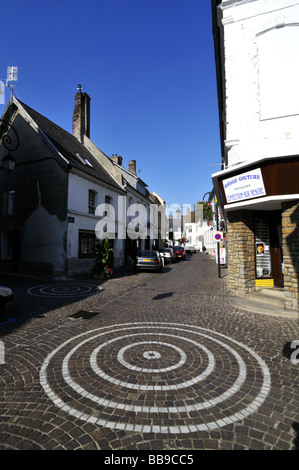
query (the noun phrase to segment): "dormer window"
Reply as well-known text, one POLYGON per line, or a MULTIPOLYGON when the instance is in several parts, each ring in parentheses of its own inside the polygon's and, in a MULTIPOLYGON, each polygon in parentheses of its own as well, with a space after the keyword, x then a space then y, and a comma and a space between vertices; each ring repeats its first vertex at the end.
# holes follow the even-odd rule
POLYGON ((78 153, 77 152, 76 156, 79 160, 79 161, 85 165, 90 166, 88 167, 92 167, 92 165, 87 158, 83 157, 78 153))

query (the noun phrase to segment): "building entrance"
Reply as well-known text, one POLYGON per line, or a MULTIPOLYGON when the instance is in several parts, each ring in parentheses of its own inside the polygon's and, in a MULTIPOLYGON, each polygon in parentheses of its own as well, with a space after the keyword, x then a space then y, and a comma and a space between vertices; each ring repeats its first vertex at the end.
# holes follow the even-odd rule
POLYGON ((273 211, 269 212, 260 212, 255 215, 255 257, 256 279, 256 286, 268 286, 283 287, 283 259, 282 236, 282 232, 281 211, 273 211))

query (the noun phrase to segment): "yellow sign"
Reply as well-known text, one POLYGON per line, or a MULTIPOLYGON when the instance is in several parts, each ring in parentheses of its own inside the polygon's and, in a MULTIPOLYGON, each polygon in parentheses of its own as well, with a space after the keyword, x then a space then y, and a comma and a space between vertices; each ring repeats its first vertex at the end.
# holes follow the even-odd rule
POLYGON ((256 279, 255 281, 255 285, 258 287, 274 287, 274 279, 256 279))

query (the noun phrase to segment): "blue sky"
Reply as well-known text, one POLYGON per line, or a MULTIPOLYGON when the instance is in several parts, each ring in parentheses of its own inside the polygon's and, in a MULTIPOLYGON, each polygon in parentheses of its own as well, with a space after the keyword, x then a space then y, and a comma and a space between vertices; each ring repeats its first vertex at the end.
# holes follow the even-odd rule
MULTIPOLYGON (((150 191, 156 191, 168 204, 193 204, 201 200, 204 194, 212 189, 211 174, 219 170, 221 161, 216 80, 210 0, 87 0, 83 1, 71 0, 15 0, 2 17, 1 26, 2 41, 0 79, 5 79, 7 65, 19 66, 19 72, 15 90, 15 96, 71 133, 75 93, 79 82, 91 98, 91 140, 107 155, 117 154, 123 156, 123 165, 128 168, 128 160, 136 160, 137 170, 150 191)), ((10 90, 6 89, 5 103, 9 100, 10 90)), ((3 103, 0 107, 1 115, 4 109, 3 103)))

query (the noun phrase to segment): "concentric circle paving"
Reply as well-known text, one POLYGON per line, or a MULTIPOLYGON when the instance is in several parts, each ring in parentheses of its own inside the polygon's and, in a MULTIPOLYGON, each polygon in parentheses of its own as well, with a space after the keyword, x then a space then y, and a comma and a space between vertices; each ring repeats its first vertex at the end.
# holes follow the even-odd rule
POLYGON ((243 344, 227 336, 205 328, 187 325, 164 323, 129 323, 100 328, 76 336, 66 341, 49 354, 42 366, 40 373, 40 382, 46 393, 56 406, 75 417, 104 427, 138 432, 187 433, 216 429, 241 420, 253 413, 260 407, 270 391, 270 375, 267 365, 254 351, 243 344))
POLYGON ((32 296, 54 298, 64 298, 86 296, 92 295, 101 291, 102 289, 98 286, 90 284, 80 283, 62 283, 60 284, 54 284, 42 285, 29 288, 27 292, 32 296))

